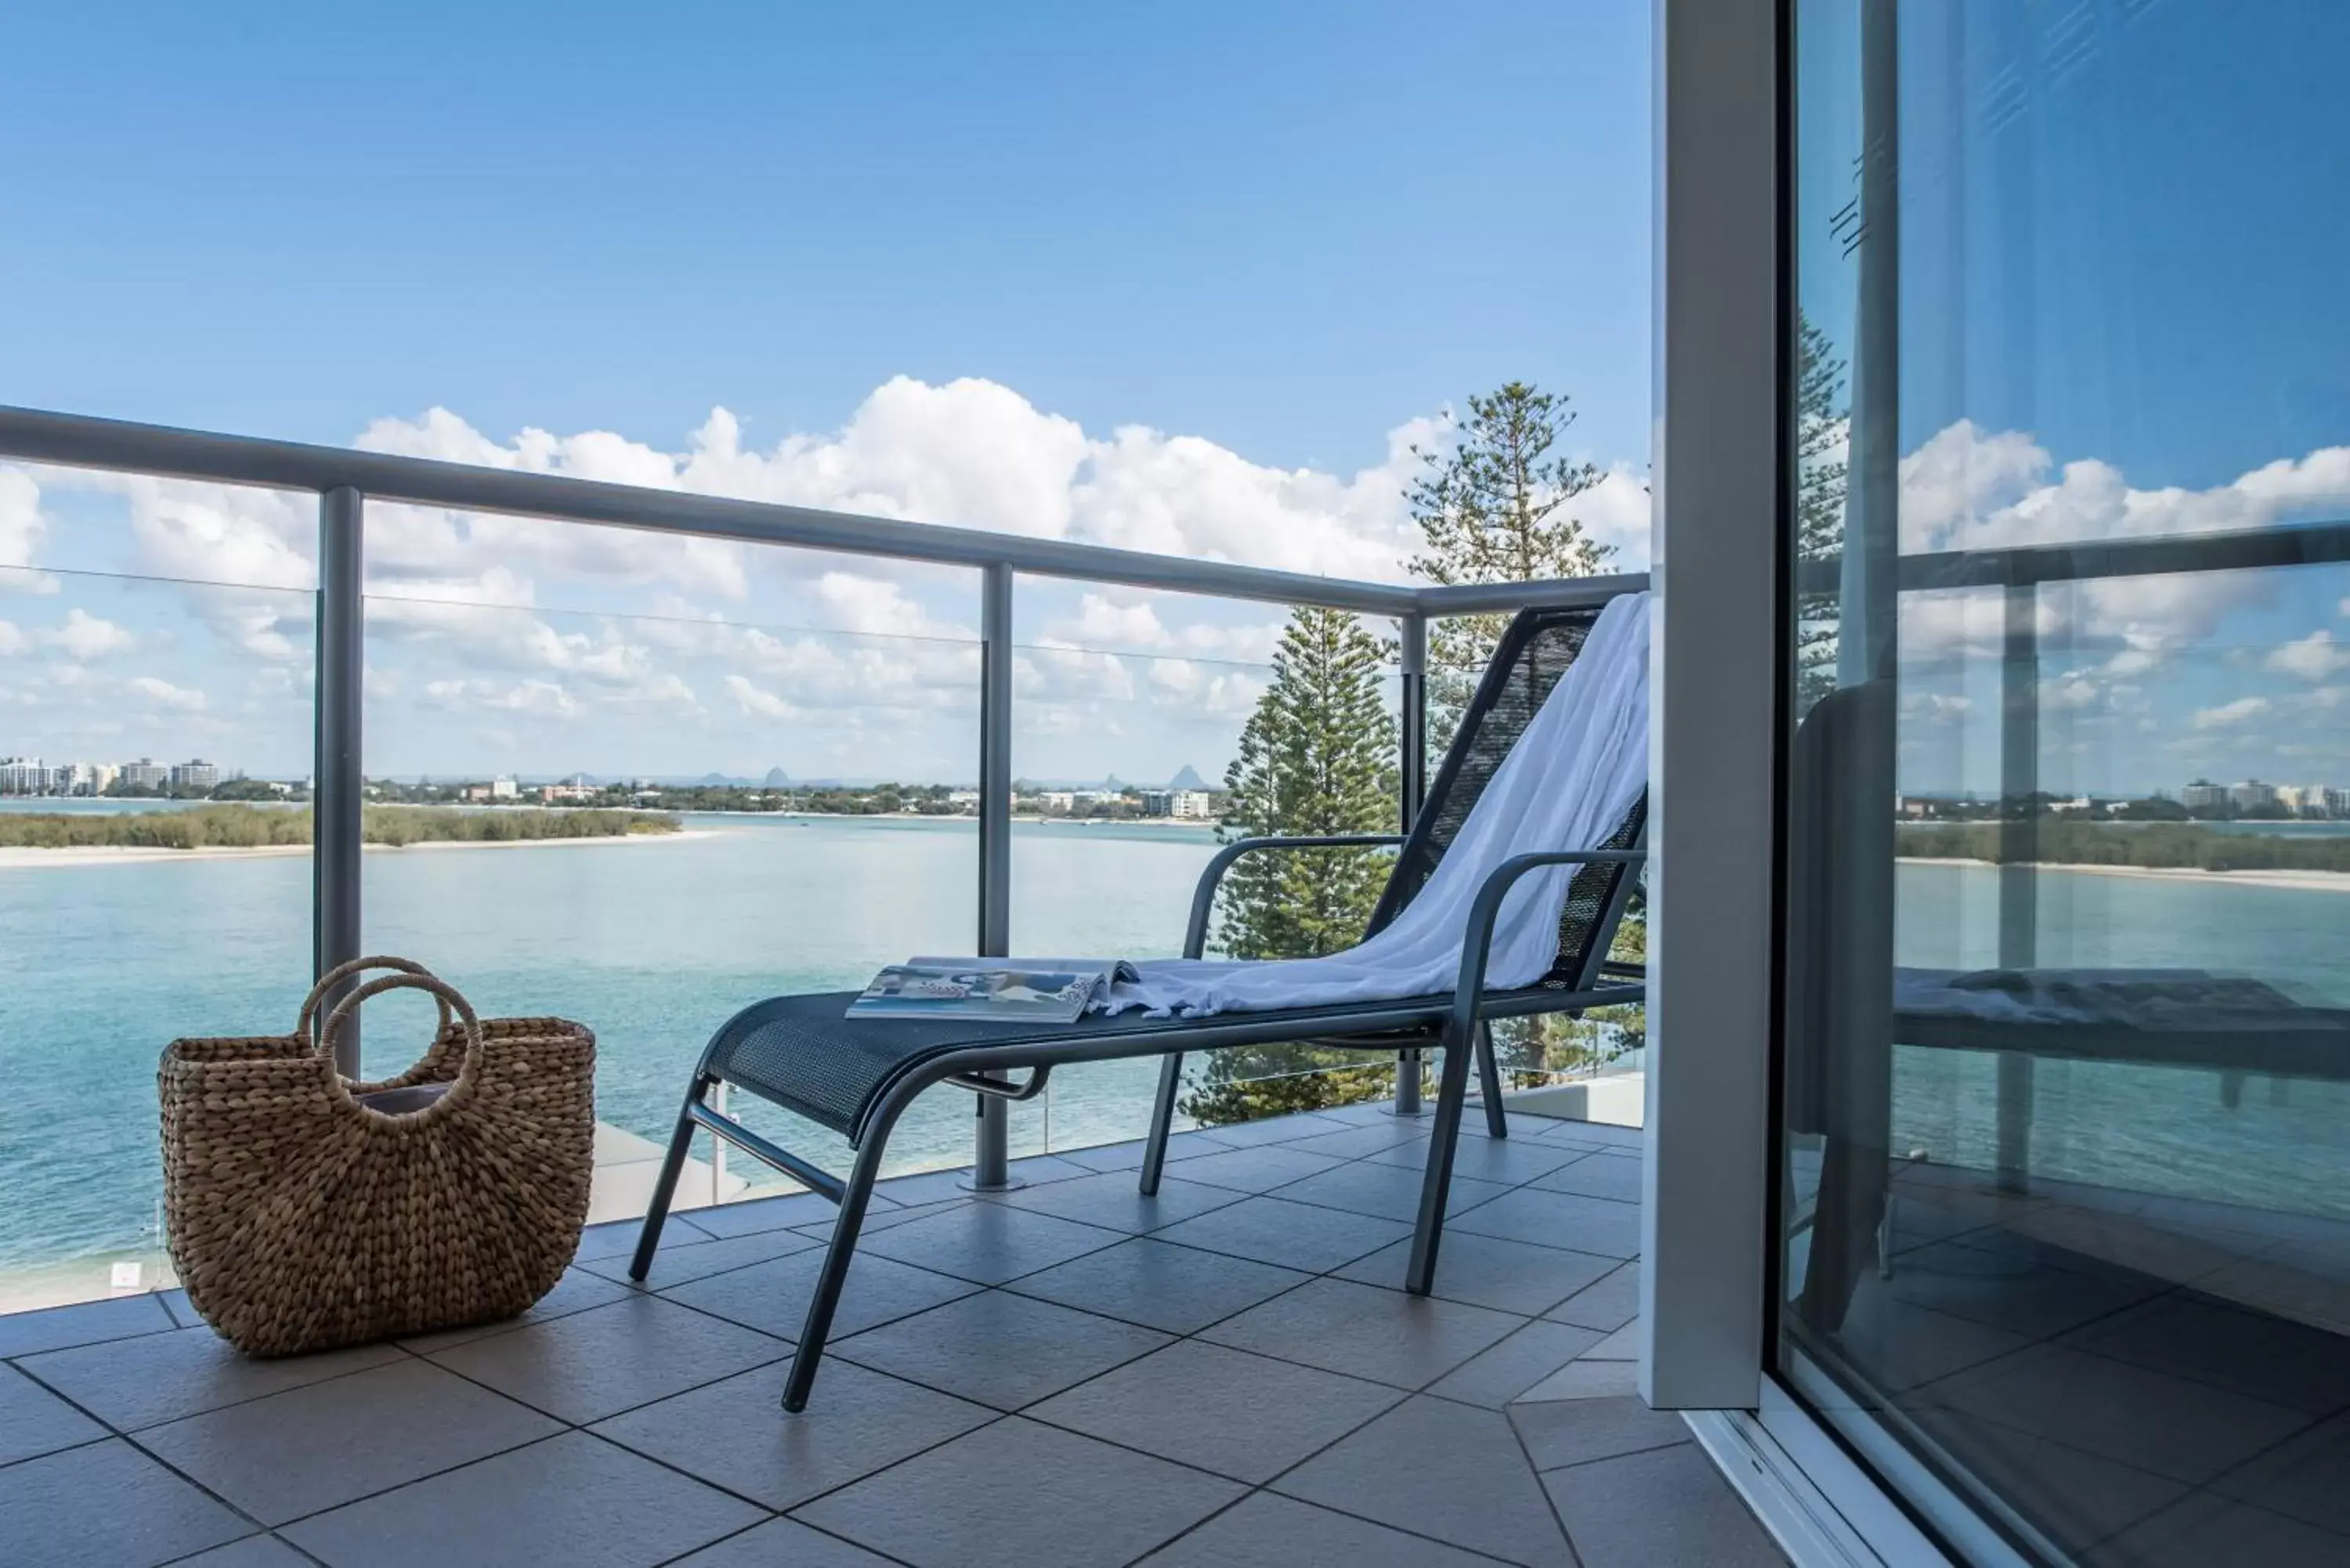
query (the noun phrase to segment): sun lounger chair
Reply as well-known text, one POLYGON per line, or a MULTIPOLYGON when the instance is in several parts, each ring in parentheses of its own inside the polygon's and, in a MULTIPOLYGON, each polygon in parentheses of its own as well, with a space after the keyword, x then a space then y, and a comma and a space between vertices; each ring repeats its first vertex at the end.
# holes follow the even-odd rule
MULTIPOLYGON (((788 1411, 805 1407, 893 1125, 919 1094, 940 1083, 1016 1102, 1040 1094, 1055 1065, 1159 1055, 1164 1062, 1139 1182, 1145 1195, 1157 1190, 1184 1054, 1226 1047, 1308 1041, 1366 1050, 1444 1051, 1430 1154, 1407 1288, 1425 1294, 1431 1284, 1471 1056, 1479 1062, 1490 1132, 1506 1134, 1489 1025, 1493 1019, 1567 1012, 1641 1000, 1637 972, 1607 969, 1608 946, 1634 886, 1645 824, 1645 796, 1598 850, 1517 856, 1491 871, 1471 911, 1456 988, 1435 995, 1315 1007, 1169 1017, 1127 1012, 1057 1025, 845 1017, 854 992, 782 996, 751 1005, 720 1028, 695 1067, 630 1267, 631 1279, 646 1279, 695 1129, 704 1127, 835 1201, 839 1213, 806 1314, 783 1403, 788 1411), (1555 962, 1534 984, 1498 991, 1483 985, 1487 951, 1504 893, 1535 867, 1578 864, 1562 915, 1555 962), (708 1104, 710 1090, 724 1083, 843 1134, 856 1154, 845 1180, 758 1135, 708 1104)), ((1225 846, 1201 877, 1191 915, 1185 954, 1201 953, 1218 879, 1240 856, 1338 845, 1400 846, 1370 929, 1390 921, 1425 884, 1500 764, 1575 657, 1600 611, 1586 607, 1526 610, 1513 618, 1479 686, 1409 835, 1253 839, 1225 846)))

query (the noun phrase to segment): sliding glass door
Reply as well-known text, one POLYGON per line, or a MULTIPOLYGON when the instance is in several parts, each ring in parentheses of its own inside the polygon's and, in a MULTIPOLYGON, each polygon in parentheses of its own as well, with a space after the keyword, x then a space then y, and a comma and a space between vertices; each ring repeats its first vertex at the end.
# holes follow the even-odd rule
POLYGON ((1793 0, 1787 678, 1777 1374, 1968 1557, 2112 1565, 2350 1563, 2350 125, 2338 108, 2350 5, 2181 0, 1793 0))

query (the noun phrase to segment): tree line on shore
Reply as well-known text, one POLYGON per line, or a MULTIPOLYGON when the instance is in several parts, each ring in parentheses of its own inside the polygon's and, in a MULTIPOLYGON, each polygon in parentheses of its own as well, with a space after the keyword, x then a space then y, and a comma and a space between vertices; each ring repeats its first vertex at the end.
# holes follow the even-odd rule
POLYGON ((1896 836, 1897 855, 1904 858, 1930 859, 2216 871, 2275 870, 2350 872, 2350 836, 2230 833, 2187 823, 2152 822, 2132 825, 2041 819, 2023 824, 1982 821, 1902 826, 1896 836))
MULTIPOLYGON (((114 814, 0 813, 0 847, 249 848, 303 846, 313 842, 312 814, 305 809, 270 809, 243 805, 210 805, 182 810, 114 814)), ((421 807, 369 805, 361 815, 364 842, 395 846, 425 842, 510 842, 676 833, 680 819, 666 813, 591 810, 499 813, 461 813, 421 807)))

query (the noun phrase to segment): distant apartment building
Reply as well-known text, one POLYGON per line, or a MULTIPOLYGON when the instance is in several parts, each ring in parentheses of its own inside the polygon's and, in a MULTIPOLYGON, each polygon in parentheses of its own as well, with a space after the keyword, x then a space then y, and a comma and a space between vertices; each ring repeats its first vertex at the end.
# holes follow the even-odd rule
POLYGON ((2346 792, 2337 787, 2306 784, 2301 786, 2280 786, 2278 792, 2279 803, 2301 817, 2307 819, 2329 819, 2342 815, 2346 792))
POLYGON ((119 783, 125 788, 161 789, 170 784, 172 770, 168 767, 155 763, 150 758, 142 758, 136 762, 122 764, 120 770, 119 783))
POLYGON ((500 776, 493 780, 487 787, 487 799, 515 799, 519 795, 517 780, 510 776, 500 776))
POLYGON ((0 794, 36 795, 50 793, 50 770, 37 758, 0 758, 0 794))
POLYGON ((2226 793, 2228 803, 2239 811, 2271 810, 2280 804, 2276 786, 2253 779, 2230 785, 2226 793))
POLYGON ((220 784, 220 770, 216 764, 198 758, 178 764, 173 764, 169 771, 169 783, 173 789, 211 790, 220 784))
MULTIPOLYGON (((598 787, 576 783, 541 785, 538 792, 541 802, 548 804, 592 799, 600 795, 601 792, 598 787)), ((510 794, 514 788, 514 780, 501 781, 506 784, 510 794)), ((492 786, 494 793, 496 784, 492 786)))
POLYGON ((1212 815, 1211 795, 1205 790, 1144 790, 1139 793, 1142 813, 1145 816, 1171 818, 1179 820, 1209 820, 1212 815))
POLYGON ((1066 813, 1075 810, 1077 795, 1072 791, 1045 791, 1040 794, 1043 809, 1048 812, 1058 812, 1066 813))
POLYGON ((2206 780, 2198 779, 2185 785, 2179 794, 2179 802, 2189 812, 2221 810, 2228 806, 2230 793, 2227 786, 2217 784, 2206 780))

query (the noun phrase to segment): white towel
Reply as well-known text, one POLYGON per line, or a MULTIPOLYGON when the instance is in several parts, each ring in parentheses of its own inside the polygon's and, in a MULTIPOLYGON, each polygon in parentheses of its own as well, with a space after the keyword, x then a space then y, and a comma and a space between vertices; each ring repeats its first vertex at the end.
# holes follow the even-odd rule
MULTIPOLYGON (((1647 786, 1648 758, 1648 595, 1619 596, 1604 608, 1578 656, 1500 766, 1429 879, 1391 924, 1357 947, 1326 957, 1281 961, 1167 960, 1139 962, 1139 981, 1115 984, 1101 1011, 1195 1015, 1388 1000, 1451 992, 1456 984, 1470 908, 1490 872, 1522 853, 1596 849, 1621 824, 1647 786)), ((1575 866, 1539 868, 1522 878, 1502 903, 1485 971, 1489 986, 1506 988, 1534 984, 1556 961, 1558 927, 1575 866)))

